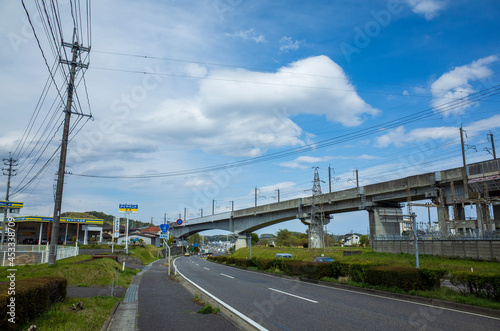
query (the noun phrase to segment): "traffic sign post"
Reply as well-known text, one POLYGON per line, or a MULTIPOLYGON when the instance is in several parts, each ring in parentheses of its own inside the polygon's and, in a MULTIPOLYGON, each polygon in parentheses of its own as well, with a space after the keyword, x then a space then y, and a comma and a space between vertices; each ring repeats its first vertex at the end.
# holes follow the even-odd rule
POLYGON ((162 232, 163 233, 167 233, 169 231, 170 225, 168 224, 160 224, 160 228, 162 232))
POLYGON ((126 244, 125 242, 126 248, 126 255, 128 255, 128 238, 129 218, 129 214, 132 213, 137 213, 138 211, 138 205, 124 204, 120 204, 119 207, 119 212, 122 213, 126 213, 127 217, 126 226, 126 244))

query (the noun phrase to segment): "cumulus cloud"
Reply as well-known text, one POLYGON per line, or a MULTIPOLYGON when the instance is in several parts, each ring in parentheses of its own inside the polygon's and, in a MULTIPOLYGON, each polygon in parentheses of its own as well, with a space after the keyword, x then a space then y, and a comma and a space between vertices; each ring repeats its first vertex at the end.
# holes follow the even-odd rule
MULTIPOLYGON (((398 147, 400 147, 408 143, 420 143, 432 140, 459 140, 459 127, 432 127, 415 129, 407 132, 403 126, 400 126, 383 135, 376 138, 376 146, 382 148, 392 145, 398 147)), ((477 135, 479 132, 487 130, 492 130, 500 127, 500 115, 495 115, 490 118, 474 122, 464 127, 464 129, 471 135, 477 135)))
POLYGON ((239 31, 231 34, 227 34, 228 36, 233 37, 237 37, 241 38, 245 40, 249 40, 253 41, 257 43, 262 43, 266 42, 266 39, 264 35, 256 33, 254 28, 253 28, 243 31, 239 31))
MULTIPOLYGON (((470 83, 470 81, 481 79, 490 75, 494 72, 487 66, 499 60, 497 56, 489 56, 475 61, 470 64, 455 68, 439 77, 431 86, 433 97, 432 106, 438 107, 455 99, 461 98, 466 99, 472 93, 476 92, 470 83)), ((463 114, 470 105, 463 105, 463 106, 448 110, 443 113, 446 116, 463 114)))
POLYGON ((424 15, 426 20, 431 20, 436 17, 440 14, 440 12, 444 10, 448 2, 447 0, 405 0, 410 7, 413 12, 417 14, 424 15))
POLYGON ((141 129, 144 135, 150 135, 152 139, 173 142, 179 146, 198 147, 204 150, 221 154, 252 157, 262 155, 267 148, 302 145, 308 143, 308 135, 295 123, 291 120, 291 116, 302 114, 325 116, 328 121, 352 127, 360 124, 368 117, 375 115, 379 112, 363 101, 356 92, 341 67, 326 56, 318 56, 295 62, 272 73, 257 72, 241 69, 232 69, 218 70, 208 73, 205 79, 200 80, 198 93, 190 98, 167 99, 150 115, 145 117, 141 129))

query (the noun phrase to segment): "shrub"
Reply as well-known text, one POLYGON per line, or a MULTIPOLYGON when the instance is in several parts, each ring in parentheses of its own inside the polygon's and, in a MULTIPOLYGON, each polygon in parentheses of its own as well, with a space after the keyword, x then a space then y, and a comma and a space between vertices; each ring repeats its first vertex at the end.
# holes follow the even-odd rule
POLYGON ((332 263, 323 263, 307 262, 303 261, 300 266, 300 276, 307 279, 318 280, 324 277, 332 277, 332 263))
POLYGON ((496 301, 500 301, 500 275, 491 273, 469 272, 453 272, 450 276, 450 281, 453 285, 464 288, 463 292, 467 291, 474 295, 479 296, 484 296, 489 297, 496 301))
POLYGON ((406 267, 382 266, 377 266, 366 269, 366 281, 371 285, 383 285, 389 287, 396 287, 406 291, 415 290, 431 290, 440 286, 440 279, 445 275, 445 270, 438 269, 438 270, 421 269, 406 267))
POLYGON ((216 261, 220 263, 224 263, 226 261, 227 257, 223 255, 218 255, 220 256, 216 256, 216 261))
POLYGON ((235 260, 235 265, 238 266, 245 267, 249 267, 254 266, 251 259, 237 258, 233 260, 235 260))
POLYGON ((235 258, 231 256, 228 256, 226 259, 225 263, 228 265, 233 264, 235 264, 235 258))
POLYGON ((269 259, 255 259, 255 261, 254 263, 259 270, 267 270, 273 267, 273 260, 269 259))
POLYGON ((6 306, 11 302, 9 292, 10 282, 0 284, 0 313, 2 317, 0 320, 0 329, 5 330, 16 329, 16 325, 21 325, 34 318, 38 315, 44 312, 51 303, 63 300, 66 296, 67 279, 60 277, 44 277, 42 278, 35 278, 20 280, 16 280, 15 287, 15 325, 7 320, 12 316, 7 315, 11 308, 6 306))

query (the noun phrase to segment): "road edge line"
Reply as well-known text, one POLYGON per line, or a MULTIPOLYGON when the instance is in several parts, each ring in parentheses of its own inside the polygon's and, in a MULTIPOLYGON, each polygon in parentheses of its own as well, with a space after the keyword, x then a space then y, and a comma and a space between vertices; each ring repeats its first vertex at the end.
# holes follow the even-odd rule
POLYGON ((224 307, 243 320, 247 323, 259 330, 264 331, 268 331, 268 330, 245 315, 226 303, 215 296, 188 278, 184 275, 177 269, 176 263, 177 257, 173 262, 175 273, 178 274, 191 284, 224 307))

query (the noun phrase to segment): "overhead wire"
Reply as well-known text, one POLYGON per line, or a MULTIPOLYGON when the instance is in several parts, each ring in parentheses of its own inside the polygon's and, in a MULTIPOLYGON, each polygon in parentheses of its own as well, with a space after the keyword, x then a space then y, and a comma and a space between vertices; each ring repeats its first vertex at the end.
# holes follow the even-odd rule
MULTIPOLYGON (((122 56, 139 58, 159 60, 176 62, 197 64, 209 66, 214 66, 258 71, 265 72, 276 72, 276 69, 261 68, 255 67, 249 67, 219 63, 191 60, 179 59, 147 55, 132 54, 128 53, 116 52, 93 50, 94 53, 98 53, 105 54, 122 56)), ((448 91, 445 89, 417 86, 413 85, 378 81, 358 79, 345 76, 340 77, 338 76, 321 75, 308 73, 285 70, 280 69, 279 72, 282 73, 297 75, 314 77, 323 78, 336 79, 350 81, 354 81, 377 84, 413 88, 417 88, 427 90, 448 91)), ((480 80, 495 76, 495 74, 491 74, 477 79, 480 80)), ((468 93, 467 91, 458 90, 455 92, 468 93)), ((146 72, 134 71, 130 71, 136 73, 144 73, 146 72)), ((96 67, 96 69, 105 70, 105 68, 96 67)), ((146 73, 150 75, 155 73, 146 73)), ((192 77, 196 79, 201 77, 192 77)))
MULTIPOLYGON (((35 28, 33 24, 28 10, 23 0, 22 4, 32 30, 49 72, 49 77, 26 128, 17 146, 14 155, 20 160, 18 174, 24 175, 19 183, 13 190, 13 194, 18 194, 28 188, 47 168, 57 154, 59 146, 32 177, 28 179, 39 163, 62 125, 61 119, 64 113, 59 110, 64 106, 63 95, 59 89, 55 77, 55 73, 59 72, 64 82, 68 82, 68 74, 60 64, 59 58, 63 57, 60 49, 63 45, 58 42, 63 40, 58 1, 51 1, 49 6, 44 0, 35 2, 49 45, 55 58, 55 65, 50 69, 48 61, 35 28), (49 109, 34 135, 31 135, 52 84, 56 88, 58 96, 49 109)), ((81 117, 70 127, 71 140, 79 133, 88 120, 80 126, 81 117)), ((83 113, 79 97, 76 92, 76 88, 82 80, 83 73, 75 87, 75 95, 77 103, 72 106, 76 113, 83 113)), ((70 2, 75 21, 82 25, 81 12, 70 2)), ((86 91, 86 100, 91 108, 87 90, 86 91)), ((87 0, 87 8, 90 8, 90 1, 87 0)), ((86 35, 90 36, 90 26, 86 35)), ((68 59, 66 51, 63 55, 68 59)))
POLYGON ((272 160, 323 148, 369 135, 387 130, 398 126, 427 118, 460 107, 471 104, 484 98, 500 93, 500 84, 496 86, 471 94, 465 99, 454 100, 436 107, 431 107, 419 112, 401 117, 397 119, 378 124, 362 129, 318 142, 298 147, 243 160, 231 162, 224 164, 188 170, 146 175, 118 176, 107 176, 78 174, 71 174, 77 176, 99 178, 151 178, 184 175, 212 171, 227 168, 243 166, 272 160))

